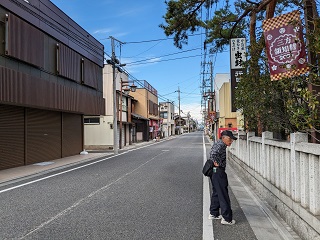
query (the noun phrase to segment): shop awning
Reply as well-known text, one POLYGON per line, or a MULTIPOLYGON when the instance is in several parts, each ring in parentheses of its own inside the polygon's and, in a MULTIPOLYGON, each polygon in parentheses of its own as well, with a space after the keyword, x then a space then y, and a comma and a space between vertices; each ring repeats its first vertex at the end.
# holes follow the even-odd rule
POLYGON ((131 113, 132 116, 137 119, 148 120, 150 119, 144 117, 140 115, 135 113, 131 113))

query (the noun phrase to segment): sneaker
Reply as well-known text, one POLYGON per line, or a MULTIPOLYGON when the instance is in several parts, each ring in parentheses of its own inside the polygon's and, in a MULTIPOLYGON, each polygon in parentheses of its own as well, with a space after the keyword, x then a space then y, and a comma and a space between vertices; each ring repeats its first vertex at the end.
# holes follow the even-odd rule
POLYGON ((234 220, 233 220, 229 222, 222 218, 221 223, 221 224, 226 225, 233 225, 237 222, 234 220))
POLYGON ((222 216, 220 215, 216 216, 209 214, 209 215, 208 219, 211 220, 215 219, 218 220, 222 219, 222 216))

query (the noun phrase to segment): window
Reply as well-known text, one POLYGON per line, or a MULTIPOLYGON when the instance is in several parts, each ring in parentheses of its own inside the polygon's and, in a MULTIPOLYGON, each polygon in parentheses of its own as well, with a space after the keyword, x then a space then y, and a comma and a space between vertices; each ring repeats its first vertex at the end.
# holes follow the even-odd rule
POLYGON ((90 118, 84 118, 84 124, 98 124, 96 125, 100 124, 100 117, 92 117, 90 118))
POLYGON ((154 111, 154 115, 158 115, 158 111, 159 113, 158 108, 158 104, 156 103, 152 103, 154 104, 153 109, 154 107, 153 113, 154 111))
POLYGON ((122 103, 120 103, 122 106, 122 110, 123 112, 127 112, 128 111, 127 106, 127 97, 123 96, 122 97, 122 103))
POLYGON ((166 118, 168 118, 168 113, 166 112, 160 112, 160 118, 168 119, 166 118))

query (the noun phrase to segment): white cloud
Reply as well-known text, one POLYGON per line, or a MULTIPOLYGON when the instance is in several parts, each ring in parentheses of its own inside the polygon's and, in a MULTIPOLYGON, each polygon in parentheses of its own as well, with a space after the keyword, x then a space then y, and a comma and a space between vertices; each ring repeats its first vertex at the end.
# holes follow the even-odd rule
POLYGON ((117 32, 119 33, 115 33, 111 35, 115 37, 115 38, 119 38, 125 36, 126 36, 130 33, 126 32, 117 32))
POLYGON ((161 61, 162 58, 158 57, 154 57, 156 58, 148 59, 147 63, 156 63, 160 61, 161 61))
POLYGON ((184 112, 180 115, 183 117, 186 116, 188 112, 190 112, 191 118, 196 119, 199 123, 202 122, 202 117, 201 106, 200 102, 193 102, 195 103, 181 104, 180 109, 184 112))
POLYGON ((139 60, 140 61, 144 59, 139 59, 135 60, 131 58, 122 58, 121 61, 123 63, 128 64, 125 68, 129 72, 133 74, 136 73, 138 73, 144 71, 139 69, 141 69, 148 66, 156 64, 160 61, 161 61, 161 58, 157 57, 151 58, 153 57, 148 57, 147 60, 144 61, 140 64, 139 60), (130 64, 131 62, 133 65, 130 64), (135 64, 136 61, 136 66, 135 64))
POLYGON ((94 31, 93 34, 103 34, 112 32, 112 29, 110 28, 106 28, 102 29, 99 29, 94 31))

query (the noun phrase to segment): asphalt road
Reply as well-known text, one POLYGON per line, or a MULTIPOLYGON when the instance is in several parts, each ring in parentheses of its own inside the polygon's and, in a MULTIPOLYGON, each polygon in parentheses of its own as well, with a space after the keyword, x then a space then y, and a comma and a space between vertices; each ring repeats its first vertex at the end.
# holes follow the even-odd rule
POLYGON ((186 134, 170 140, 156 143, 139 149, 134 149, 113 157, 108 157, 94 164, 74 170, 70 169, 58 170, 63 173, 55 172, 11 184, 2 188, 13 187, 10 191, 2 192, 0 196, 0 239, 162 239, 202 239, 202 190, 203 177, 201 173, 203 162, 203 155, 202 132, 186 134), (14 188, 18 184, 26 184, 18 188, 14 188))

